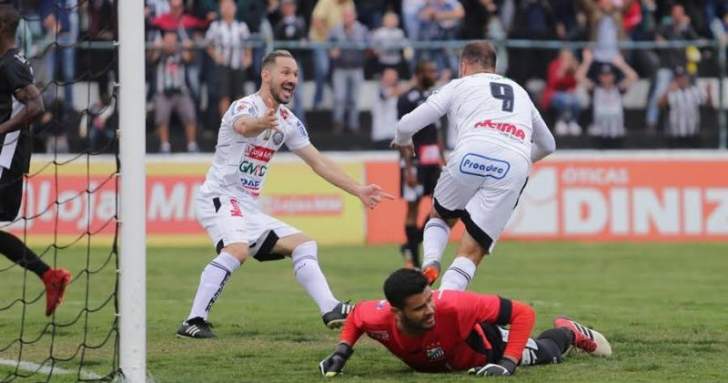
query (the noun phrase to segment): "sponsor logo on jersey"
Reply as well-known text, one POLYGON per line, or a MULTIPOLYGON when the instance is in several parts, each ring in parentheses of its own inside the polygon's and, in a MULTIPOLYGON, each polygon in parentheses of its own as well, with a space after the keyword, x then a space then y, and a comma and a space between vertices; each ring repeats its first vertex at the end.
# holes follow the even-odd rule
POLYGON ((388 341, 390 339, 389 332, 385 330, 382 330, 378 331, 368 331, 367 334, 370 338, 378 340, 384 342, 388 341))
POLYGON ((439 345, 434 345, 430 348, 426 349, 426 354, 428 361, 433 362, 443 360, 445 359, 445 355, 444 351, 440 345, 438 344, 439 345))
POLYGON ((268 165, 258 164, 253 162, 246 159, 239 165, 239 169, 241 173, 247 174, 255 176, 261 177, 265 176, 267 169, 268 165))
POLYGON ((287 120, 288 116, 289 116, 289 112, 285 109, 284 108, 280 108, 280 113, 281 117, 285 120, 287 120))
POLYGON ((474 126, 476 128, 488 128, 500 131, 522 141, 526 140, 525 139, 525 133, 523 129, 519 128, 515 125, 510 123, 504 122, 496 122, 492 120, 488 119, 476 123, 474 126))
POLYGON ((245 150, 245 157, 255 160, 265 162, 269 162, 275 152, 273 149, 268 148, 260 146, 252 145, 248 145, 245 150))
POLYGON ((491 177, 497 179, 503 179, 508 172, 510 165, 508 162, 483 156, 477 154, 467 153, 460 162, 460 171, 463 173, 483 177, 491 177))

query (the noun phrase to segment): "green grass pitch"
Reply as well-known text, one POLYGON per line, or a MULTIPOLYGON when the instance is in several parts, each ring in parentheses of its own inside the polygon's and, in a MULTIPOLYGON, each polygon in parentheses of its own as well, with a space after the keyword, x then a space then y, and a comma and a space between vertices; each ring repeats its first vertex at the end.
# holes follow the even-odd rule
MULTIPOLYGON (((531 303, 538 314, 536 332, 550 327, 553 316, 564 313, 598 329, 612 342, 614 357, 603 360, 573 353, 564 364, 521 368, 511 382, 728 382, 728 244, 594 244, 551 242, 526 243, 503 241, 494 256, 485 260, 471 285, 471 290, 497 294, 531 303)), ((250 261, 234 274, 210 315, 218 339, 198 341, 175 338, 175 330, 187 314, 202 269, 212 256, 211 248, 153 248, 148 250, 148 369, 155 382, 322 382, 316 364, 330 352, 337 340, 337 332, 325 329, 315 306, 293 279, 290 261, 261 263, 250 261)), ((114 317, 111 304, 89 313, 82 310, 86 305, 86 283, 90 283, 89 308, 96 309, 113 289, 111 264, 100 272, 75 280, 56 318, 59 323, 69 323, 80 317, 75 324, 56 328, 53 352, 56 357, 76 359, 56 364, 67 373, 53 374, 51 382, 74 382, 80 356, 78 344, 100 345, 114 317)), ((382 297, 381 285, 388 273, 402 264, 394 246, 370 247, 324 247, 320 253, 321 264, 336 295, 341 299, 362 300, 382 297)), ((463 373, 434 375, 414 373, 372 340, 362 339, 339 382, 461 382, 478 380, 463 373)), ((43 314, 43 297, 24 309, 19 304, 0 312, 0 348, 17 337, 21 330, 19 318, 25 314, 24 339, 30 340, 41 335, 47 322, 43 314)), ((22 295, 24 273, 16 267, 1 273, 0 308, 22 295)), ((113 348, 109 344, 85 352, 84 374, 104 375, 109 371, 113 348)), ((39 342, 23 346, 22 360, 39 364, 49 355, 51 330, 47 330, 39 342)), ((58 254, 58 263, 70 267, 76 276, 87 264, 86 250, 67 250, 58 254)), ((27 275, 26 294, 30 300, 40 295, 40 285, 33 275, 27 275)), ((95 249, 88 264, 91 269, 102 267, 104 253, 95 249)), ((18 345, 0 353, 0 362, 18 358, 18 345)), ((18 382, 46 381, 47 376, 39 374, 18 382)), ((13 369, 0 363, 0 381, 13 369)), ((6 259, 0 257, 0 269, 8 266, 6 259)), ((449 249, 444 263, 451 260, 453 248, 449 249)))

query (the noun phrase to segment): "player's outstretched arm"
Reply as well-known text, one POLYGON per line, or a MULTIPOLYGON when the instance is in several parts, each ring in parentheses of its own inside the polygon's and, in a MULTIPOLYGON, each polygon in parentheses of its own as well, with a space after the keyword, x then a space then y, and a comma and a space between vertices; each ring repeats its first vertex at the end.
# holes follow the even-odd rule
POLYGON ((347 361, 354 351, 352 347, 347 342, 340 342, 335 348, 334 352, 319 363, 319 368, 322 375, 327 378, 334 377, 341 373, 347 361))
POLYGON ((18 112, 9 119, 1 124, 0 125, 0 134, 3 134, 17 130, 30 123, 36 118, 41 115, 44 110, 44 107, 41 95, 38 89, 32 84, 27 85, 27 86, 17 89, 14 94, 16 99, 25 106, 18 112))
POLYGON ((424 127, 434 123, 441 118, 444 113, 439 110, 427 100, 428 102, 423 103, 412 111, 401 118, 397 125, 395 136, 392 142, 392 147, 397 148, 412 146, 412 136, 424 127))
POLYGON ((237 118, 233 125, 233 129, 239 134, 245 137, 255 137, 267 129, 271 129, 278 130, 278 120, 276 115, 277 109, 277 108, 271 99, 264 100, 268 110, 259 118, 246 116, 237 118))
POLYGON ((321 153, 312 145, 307 145, 302 148, 294 150, 294 153, 304 160, 316 173, 330 183, 347 192, 358 197, 366 207, 373 208, 384 199, 394 200, 394 196, 385 192, 377 184, 362 185, 355 181, 344 172, 342 168, 329 158, 321 153))

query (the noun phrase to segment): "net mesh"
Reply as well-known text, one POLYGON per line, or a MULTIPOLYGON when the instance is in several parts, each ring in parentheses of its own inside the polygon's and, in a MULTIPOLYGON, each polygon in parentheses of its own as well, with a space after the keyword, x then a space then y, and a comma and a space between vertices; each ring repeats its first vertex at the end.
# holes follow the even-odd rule
POLYGON ((37 275, 0 256, 0 368, 0 381, 111 381, 118 371, 118 254, 117 249, 118 219, 118 184, 119 166, 115 123, 117 87, 113 80, 117 60, 112 22, 94 26, 93 12, 99 12, 99 5, 112 6, 112 1, 70 0, 55 0, 50 13, 60 25, 67 22, 71 32, 48 30, 48 17, 29 2, 20 1, 15 4, 23 16, 19 31, 19 46, 32 63, 38 88, 42 91, 46 108, 45 115, 32 127, 35 149, 45 150, 46 154, 34 153, 30 172, 24 177, 23 202, 19 216, 12 222, 0 223, 0 230, 13 233, 31 248, 52 268, 63 267, 74 275, 66 291, 65 301, 51 317, 45 317, 45 287, 37 275), (84 25, 86 30, 74 37, 74 28, 84 25))

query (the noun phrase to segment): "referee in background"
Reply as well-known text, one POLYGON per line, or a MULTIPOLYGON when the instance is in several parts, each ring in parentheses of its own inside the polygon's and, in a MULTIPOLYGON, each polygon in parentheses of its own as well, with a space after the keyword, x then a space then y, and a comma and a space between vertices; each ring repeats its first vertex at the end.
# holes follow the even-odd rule
MULTIPOLYGON (((42 113, 44 109, 40 92, 34 85, 32 70, 25 58, 15 45, 16 30, 20 19, 19 13, 12 5, 0 4, 0 145, 0 222, 14 221, 18 214, 22 200, 24 175, 28 172, 31 153, 30 123, 42 113)), ((35 273, 44 282, 46 294, 46 315, 51 315, 62 301, 65 288, 71 279, 71 274, 65 269, 52 269, 19 239, 10 233, 0 230, 0 253, 18 265, 35 273)))

